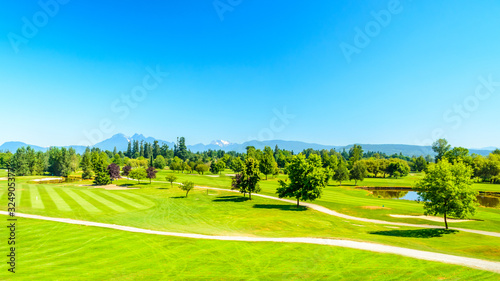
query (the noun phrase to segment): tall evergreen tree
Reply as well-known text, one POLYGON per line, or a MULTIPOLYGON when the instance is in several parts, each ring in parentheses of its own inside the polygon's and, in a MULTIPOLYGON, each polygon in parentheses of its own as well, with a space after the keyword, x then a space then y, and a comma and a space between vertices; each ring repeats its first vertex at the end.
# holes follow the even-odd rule
POLYGON ((176 156, 180 158, 180 159, 184 161, 187 159, 188 159, 188 153, 187 148, 185 144, 185 138, 183 137, 181 137, 177 139, 177 143, 175 146, 174 156, 176 156))
POLYGON ((259 167, 260 171, 266 176, 266 180, 268 179, 268 175, 271 174, 275 174, 275 171, 278 169, 277 164, 273 155, 273 151, 272 150, 269 146, 265 146, 264 151, 264 153, 260 162, 259 167))
POLYGON ((93 169, 91 157, 91 153, 89 148, 87 147, 83 155, 81 163, 81 167, 83 171, 82 175, 82 179, 88 179, 92 178, 93 174, 93 169))
POLYGON ((129 157, 130 159, 133 155, 132 149, 132 145, 131 141, 129 141, 127 146, 127 150, 125 154, 125 156, 129 157))
POLYGON ((133 143, 132 154, 131 158, 137 158, 140 156, 139 152, 140 154, 139 146, 139 142, 138 140, 134 140, 133 143))
POLYGON ((141 140, 139 148, 139 155, 140 157, 144 157, 144 142, 145 141, 141 140))
POLYGON ((342 181, 346 181, 349 180, 349 171, 346 164, 344 160, 341 160, 335 171, 335 173, 333 176, 333 178, 334 180, 339 182, 339 185, 341 185, 342 181))
POLYGON ((155 159, 156 159, 160 153, 160 148, 159 143, 156 139, 153 144, 152 152, 154 160, 155 159))

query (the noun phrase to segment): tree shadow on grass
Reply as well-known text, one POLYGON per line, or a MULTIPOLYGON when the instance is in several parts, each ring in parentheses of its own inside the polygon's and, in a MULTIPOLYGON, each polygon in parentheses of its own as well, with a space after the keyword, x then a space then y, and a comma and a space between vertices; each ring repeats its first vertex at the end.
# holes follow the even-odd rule
POLYGON ((252 207, 254 208, 271 209, 277 209, 285 211, 303 211, 307 210, 307 207, 303 206, 296 207, 298 206, 294 205, 288 205, 270 204, 256 204, 252 207))
POLYGON ((217 197, 212 201, 217 202, 243 202, 248 200, 250 199, 246 197, 236 196, 220 196, 218 197, 217 197))
POLYGON ((187 198, 184 196, 177 196, 173 197, 169 197, 169 198, 174 199, 187 198))
POLYGON ((424 238, 428 238, 441 237, 445 234, 454 234, 459 232, 458 230, 448 229, 449 230, 443 229, 434 229, 429 229, 407 230, 398 230, 382 231, 370 232, 370 234, 382 235, 389 236, 401 237, 424 238))
POLYGON ((127 183, 124 183, 120 184, 116 184, 116 186, 125 187, 132 187, 135 185, 133 184, 127 183))

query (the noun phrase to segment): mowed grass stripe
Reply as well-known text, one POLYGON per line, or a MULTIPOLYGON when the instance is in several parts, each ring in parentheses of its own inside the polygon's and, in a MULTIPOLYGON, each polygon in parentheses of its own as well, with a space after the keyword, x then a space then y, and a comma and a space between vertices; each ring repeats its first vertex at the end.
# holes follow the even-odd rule
POLYGON ((77 194, 76 194, 74 190, 68 188, 66 189, 62 189, 63 191, 75 201, 83 208, 87 211, 90 212, 95 213, 102 212, 102 211, 87 201, 77 194))
POLYGON ((18 197, 18 200, 19 206, 30 206, 30 200, 29 202, 31 192, 26 184, 21 184, 23 185, 18 185, 20 192, 22 188, 22 192, 19 194, 22 195, 18 197))
POLYGON ((144 209, 148 207, 136 202, 119 195, 115 193, 111 192, 102 192, 100 193, 110 197, 120 201, 133 207, 139 209, 144 209))
POLYGON ((23 188, 21 187, 17 187, 15 192, 16 198, 16 207, 19 207, 20 205, 23 192, 23 188))
POLYGON ((102 197, 96 194, 97 193, 89 190, 81 190, 81 192, 85 194, 91 198, 97 201, 114 210, 118 212, 125 212, 128 210, 124 208, 102 197))
POLYGON ((45 207, 42 200, 37 186, 31 185, 29 185, 30 193, 31 204, 32 208, 40 209, 44 209, 45 207))
POLYGON ((67 204, 61 196, 56 192, 54 188, 49 186, 45 186, 45 188, 48 194, 52 200, 55 204, 58 209, 62 211, 72 211, 71 207, 67 204))
POLYGON ((134 194, 136 193, 126 192, 122 192, 121 195, 124 195, 128 197, 132 197, 134 199, 143 203, 143 205, 150 206, 152 206, 156 204, 152 201, 151 201, 140 195, 134 194))

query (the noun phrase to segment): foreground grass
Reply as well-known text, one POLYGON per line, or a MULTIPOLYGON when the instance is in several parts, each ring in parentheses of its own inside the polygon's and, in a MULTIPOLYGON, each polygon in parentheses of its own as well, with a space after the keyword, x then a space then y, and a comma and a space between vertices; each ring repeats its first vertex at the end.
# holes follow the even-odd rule
MULTIPOLYGON (((303 244, 232 242, 189 239, 126 232, 114 230, 19 218, 19 227, 16 248, 18 257, 17 272, 13 275, 7 271, 7 264, 2 262, 0 273, 0 280, 30 280, 224 280, 305 280, 484 280, 498 280, 499 274, 457 266, 414 259, 395 255, 375 253, 345 248, 303 244)), ((1 243, 0 248, 1 253, 7 253, 6 243, 1 243)), ((0 235, 7 237, 7 228, 2 228, 0 235)))
MULTIPOLYGON (((500 261, 500 238, 463 232, 444 235, 437 230, 428 230, 417 228, 387 226, 346 220, 304 208, 297 208, 292 204, 254 196, 251 202, 238 193, 200 189, 195 189, 184 199, 185 193, 176 187, 171 188, 169 183, 137 184, 133 181, 121 180, 117 184, 125 184, 132 188, 141 187, 141 189, 117 190, 112 191, 76 186, 83 184, 18 184, 18 200, 21 194, 19 212, 54 217, 61 217, 123 225, 157 230, 215 235, 278 237, 313 237, 336 238, 373 242, 421 250, 500 261)), ((2 194, 1 201, 6 202, 6 194, 2 194)), ((0 205, 0 209, 4 210, 5 206, 0 205)))

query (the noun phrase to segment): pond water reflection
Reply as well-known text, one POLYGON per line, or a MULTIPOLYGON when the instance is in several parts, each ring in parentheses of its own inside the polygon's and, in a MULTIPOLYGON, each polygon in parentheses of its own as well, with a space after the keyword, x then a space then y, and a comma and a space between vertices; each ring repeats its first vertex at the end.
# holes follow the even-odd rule
MULTIPOLYGON (((422 201, 418 195, 416 191, 402 190, 392 190, 388 189, 386 190, 372 190, 374 196, 380 198, 389 198, 403 200, 422 201)), ((478 195, 477 198, 478 203, 484 207, 500 208, 500 198, 491 196, 478 195)))

